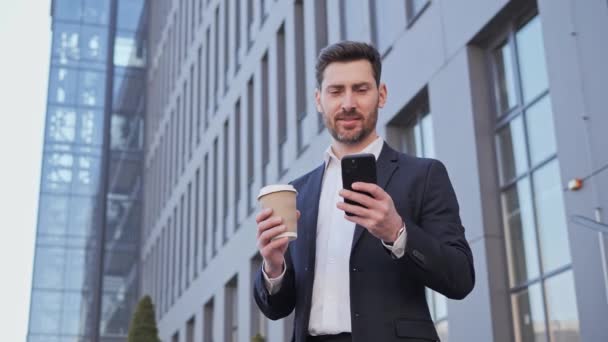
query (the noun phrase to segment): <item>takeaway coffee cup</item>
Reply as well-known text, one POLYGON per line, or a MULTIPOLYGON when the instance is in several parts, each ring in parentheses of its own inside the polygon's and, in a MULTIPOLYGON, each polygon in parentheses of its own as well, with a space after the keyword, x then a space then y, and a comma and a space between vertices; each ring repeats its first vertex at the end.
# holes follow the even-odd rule
POLYGON ((288 237, 289 241, 295 240, 297 237, 297 224, 296 201, 297 191, 292 185, 275 184, 266 186, 261 189, 257 199, 263 209, 269 208, 273 209, 272 217, 283 217, 283 224, 287 226, 287 231, 277 236, 276 238, 288 237))

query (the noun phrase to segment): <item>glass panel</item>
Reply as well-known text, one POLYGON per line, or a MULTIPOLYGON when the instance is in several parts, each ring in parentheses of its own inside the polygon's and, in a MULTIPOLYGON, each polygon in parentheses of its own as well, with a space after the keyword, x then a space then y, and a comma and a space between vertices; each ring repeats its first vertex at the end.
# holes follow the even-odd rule
POLYGON ((49 106, 47 117, 47 123, 46 125, 47 133, 46 137, 48 141, 66 143, 72 143, 75 141, 76 133, 76 125, 77 119, 76 114, 76 110, 72 108, 62 107, 53 107, 49 106))
POLYGON ((68 197, 41 194, 40 198, 39 213, 38 234, 43 234, 64 235, 67 228, 68 206, 68 197))
POLYGON ((67 192, 70 190, 70 186, 72 179, 72 168, 74 161, 73 155, 69 153, 48 152, 44 154, 43 167, 43 177, 42 181, 43 187, 43 191, 63 192, 67 192))
POLYGON ((524 103, 527 103, 548 88, 548 83, 545 58, 544 45, 542 34, 540 18, 537 16, 529 22, 517 32, 516 37, 518 56, 524 103))
POLYGON ((514 119, 504 128, 498 132, 497 138, 499 165, 501 184, 507 183, 508 181, 525 172, 528 168, 526 153, 526 147, 523 123, 521 116, 514 119))
POLYGON ((513 61, 511 51, 511 46, 506 43, 494 51, 493 57, 497 75, 496 76, 499 105, 500 111, 497 113, 500 115, 504 114, 516 105, 517 101, 515 82, 515 74, 513 61))
MULTIPOLYGON (((106 25, 108 22, 110 7, 110 0, 84 0, 83 22, 93 24, 106 25)), ((125 1, 123 0, 118 2, 121 3, 125 1)))
POLYGON ((79 143, 84 144, 96 146, 101 146, 103 138, 103 112, 99 110, 90 109, 86 109, 81 111, 81 125, 78 132, 79 136, 79 143))
POLYGON ((545 284, 549 325, 549 333, 552 342, 575 342, 580 341, 578 313, 572 271, 567 271, 551 278, 547 280, 545 284))
POLYGON ((62 277, 65 263, 65 252, 62 248, 52 247, 46 247, 38 246, 36 250, 35 264, 34 269, 35 271, 33 284, 35 288, 57 289, 61 289, 63 285, 63 281, 62 277))
POLYGON ((71 69, 60 67, 52 67, 50 73, 48 96, 48 102, 51 103, 75 105, 77 96, 76 90, 77 78, 77 73, 75 69, 71 69))
POLYGON ((423 144, 422 156, 426 158, 434 158, 435 156, 434 138, 432 117, 430 114, 426 114, 421 120, 420 127, 421 125, 421 132, 423 144))
POLYGON ((143 79, 143 74, 139 72, 130 72, 127 74, 124 72, 117 72, 114 77, 113 90, 113 110, 117 112, 134 113, 137 111, 139 103, 143 102, 145 86, 143 79))
POLYGON ((80 46, 79 42, 80 38, 80 25, 76 24, 71 24, 59 22, 54 22, 52 29, 53 30, 52 57, 55 62, 60 64, 77 63, 80 59, 80 46))
POLYGON ((118 32, 114 44, 114 53, 113 62, 115 66, 124 67, 145 67, 145 57, 144 53, 145 51, 144 42, 142 41, 143 35, 140 33, 122 32, 118 32))
POLYGON ((70 205, 69 230, 69 236, 87 237, 93 234, 94 232, 92 228, 94 223, 93 221, 94 213, 95 197, 88 197, 76 196, 71 199, 70 205))
POLYGON ((101 162, 100 158, 92 155, 81 155, 74 159, 76 160, 74 179, 72 191, 76 194, 91 195, 98 192, 101 162))
POLYGON ((53 20, 62 20, 79 21, 82 12, 82 8, 81 1, 67 0, 55 0, 52 2, 53 8, 53 20))
POLYGON ((405 28, 406 19, 405 16, 406 11, 404 2, 400 1, 374 1, 373 4, 375 7, 375 18, 376 44, 381 54, 384 53, 389 46, 395 41, 405 28))
MULTIPOLYGON (((85 288, 85 281, 86 255, 84 250, 80 249, 66 249, 65 272, 65 289, 77 290, 81 290, 85 288)), ((90 271, 94 271, 91 267, 90 271)))
POLYGON ((539 284, 536 284, 519 293, 513 294, 511 300, 513 308, 513 319, 515 338, 516 342, 547 342, 545 327, 544 312, 541 289, 539 284))
POLYGON ((79 73, 79 84, 78 88, 79 96, 79 104, 81 105, 88 106, 103 107, 105 98, 104 96, 105 92, 105 74, 98 72, 86 70, 81 70, 79 73))
POLYGON ((111 119, 110 148, 113 150, 138 150, 142 148, 143 141, 142 130, 142 123, 140 117, 132 115, 124 115, 116 113, 113 113, 111 119))
POLYGON ((80 292, 65 292, 63 298, 63 312, 61 324, 62 326, 62 333, 68 335, 83 335, 86 324, 86 316, 81 313, 86 313, 86 301, 80 292))
POLYGON ((132 31, 136 31, 140 25, 140 21, 142 17, 144 5, 144 0, 122 0, 118 2, 117 24, 117 28, 124 29, 132 31))
POLYGON ((536 165, 545 160, 556 153, 555 133, 550 98, 549 96, 546 96, 527 110, 526 117, 526 122, 530 152, 530 156, 532 165, 536 165))
POLYGON ((562 188, 560 178, 557 159, 555 159, 533 174, 533 178, 534 186, 535 204, 537 212, 537 220, 541 250, 543 269, 545 273, 552 271, 559 267, 569 264, 571 260, 565 213, 564 212, 562 188))
POLYGON ((528 178, 524 178, 502 194, 502 212, 504 223, 506 237, 507 253, 509 264, 509 277, 511 286, 524 283, 539 276, 540 272, 538 262, 537 240, 536 239, 530 187, 530 183, 528 178))
POLYGON ((105 62, 107 57, 107 41, 108 29, 107 27, 87 26, 82 26, 81 29, 80 40, 81 56, 83 60, 97 62, 105 66, 105 62))
POLYGON ((30 332, 35 333, 39 333, 58 334, 60 328, 61 298, 62 300, 61 292, 53 291, 33 290, 31 302, 32 300, 30 323, 30 332))

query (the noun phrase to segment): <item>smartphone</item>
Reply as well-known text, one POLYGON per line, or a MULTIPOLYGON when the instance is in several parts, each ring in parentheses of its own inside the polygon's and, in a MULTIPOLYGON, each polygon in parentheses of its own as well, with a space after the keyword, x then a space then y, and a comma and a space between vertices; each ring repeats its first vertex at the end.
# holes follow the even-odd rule
MULTIPOLYGON (((352 189, 352 184, 356 182, 361 182, 377 184, 376 171, 376 161, 374 155, 370 153, 362 153, 360 154, 354 154, 343 157, 341 161, 343 188, 349 190, 356 191, 352 189)), ((346 203, 362 206, 361 204, 347 199, 344 199, 346 203)), ((346 215, 353 216, 354 214, 346 211, 346 215)), ((359 192, 371 196, 369 193, 358 191, 359 192)))

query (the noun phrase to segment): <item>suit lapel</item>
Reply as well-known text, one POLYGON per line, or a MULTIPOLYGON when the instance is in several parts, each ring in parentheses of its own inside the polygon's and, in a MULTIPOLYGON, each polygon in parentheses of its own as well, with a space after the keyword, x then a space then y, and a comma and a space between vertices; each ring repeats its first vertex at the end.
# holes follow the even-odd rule
MULTIPOLYGON (((377 184, 385 190, 385 191, 392 176, 398 167, 398 152, 394 150, 384 141, 383 147, 376 164, 377 170, 377 184)), ((351 254, 362 235, 365 229, 361 226, 356 224, 351 249, 351 254)))
POLYGON ((303 213, 302 222, 302 227, 307 227, 304 230, 304 238, 305 243, 304 248, 308 267, 314 272, 316 249, 316 242, 317 228, 318 214, 322 181, 325 169, 325 164, 323 164, 313 172, 307 184, 304 188, 305 193, 303 198, 305 199, 301 212, 303 213))

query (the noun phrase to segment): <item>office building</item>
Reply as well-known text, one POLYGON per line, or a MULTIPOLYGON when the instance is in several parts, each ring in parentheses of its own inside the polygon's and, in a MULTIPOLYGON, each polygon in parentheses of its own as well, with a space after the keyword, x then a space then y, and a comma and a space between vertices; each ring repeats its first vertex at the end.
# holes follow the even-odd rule
POLYGON ((52 45, 38 217, 28 336, 28 342, 106 341, 125 341, 132 312, 139 296, 139 266, 138 262, 142 199, 143 123, 145 110, 146 22, 145 0, 54 0, 51 7, 52 25, 52 45))

